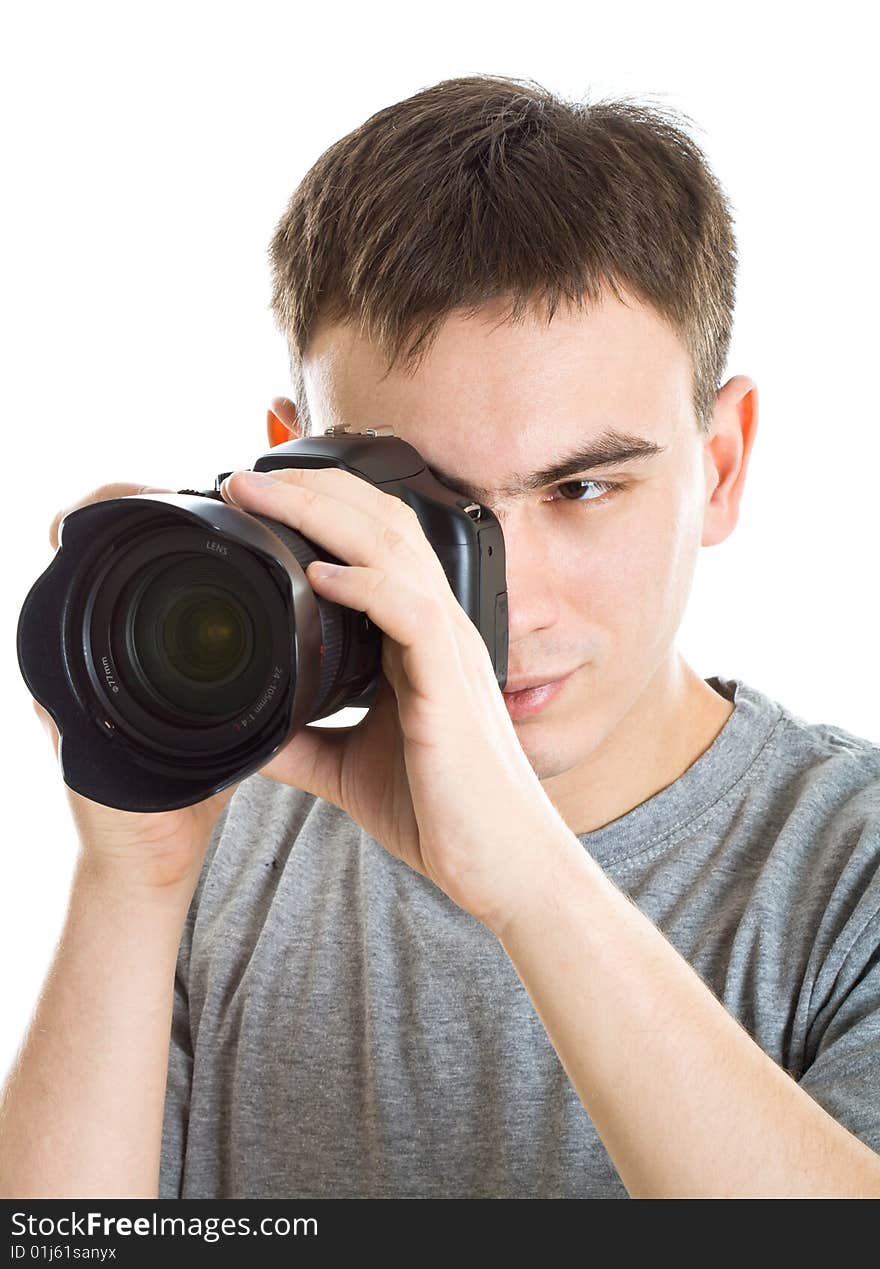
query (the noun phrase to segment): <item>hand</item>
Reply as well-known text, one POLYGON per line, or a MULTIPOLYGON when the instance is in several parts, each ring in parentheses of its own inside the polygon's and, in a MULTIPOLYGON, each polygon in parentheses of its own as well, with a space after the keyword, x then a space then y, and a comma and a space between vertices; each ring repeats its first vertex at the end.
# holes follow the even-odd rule
POLYGON ((517 904, 530 879, 529 846, 563 823, 525 756, 497 684, 490 654, 479 632, 457 600, 415 513, 401 500, 343 470, 289 468, 270 473, 264 483, 250 486, 246 472, 232 473, 221 485, 221 496, 243 510, 273 517, 348 563, 335 575, 322 579, 318 560, 305 573, 316 594, 366 614, 383 631, 380 690, 367 716, 354 728, 301 729, 259 774, 302 789, 341 808, 387 850, 439 886, 457 904, 497 931, 517 904))
MULTIPOLYGON (((157 813, 137 813, 106 806, 84 797, 65 784, 65 791, 80 841, 82 858, 90 865, 125 882, 168 893, 172 890, 194 891, 213 828, 239 784, 233 784, 200 803, 176 810, 157 813)), ((58 549, 58 531, 63 517, 81 507, 104 500, 146 493, 172 493, 176 490, 126 483, 115 483, 102 486, 56 514, 50 527, 49 537, 53 551, 58 549)), ((59 756, 59 733, 51 714, 34 698, 32 704, 53 746, 57 760, 59 756)))

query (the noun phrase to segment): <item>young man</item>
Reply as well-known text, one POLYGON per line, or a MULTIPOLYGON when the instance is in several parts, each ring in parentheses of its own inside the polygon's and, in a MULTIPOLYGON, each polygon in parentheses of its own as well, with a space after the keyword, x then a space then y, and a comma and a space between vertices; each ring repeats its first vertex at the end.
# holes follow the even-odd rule
POLYGON ((160 1196, 369 1197, 880 1196, 880 1111, 874 1094, 880 1062, 880 748, 831 725, 808 724, 739 678, 701 678, 674 648, 699 549, 724 540, 735 528, 757 421, 757 388, 742 374, 722 384, 733 314, 736 251, 728 206, 700 151, 671 118, 628 102, 570 105, 518 81, 473 77, 443 82, 379 113, 324 154, 297 189, 272 241, 275 314, 289 341, 295 400, 276 398, 268 419, 272 444, 334 426, 392 428, 448 486, 492 508, 504 527, 509 611, 509 689, 499 694, 485 646, 455 599, 415 517, 402 504, 345 473, 289 471, 255 484, 237 472, 223 486, 230 502, 288 523, 347 563, 335 576, 307 573, 318 593, 366 613, 384 631, 382 692, 357 729, 302 732, 227 801, 211 835, 180 941, 162 1135, 160 1196))

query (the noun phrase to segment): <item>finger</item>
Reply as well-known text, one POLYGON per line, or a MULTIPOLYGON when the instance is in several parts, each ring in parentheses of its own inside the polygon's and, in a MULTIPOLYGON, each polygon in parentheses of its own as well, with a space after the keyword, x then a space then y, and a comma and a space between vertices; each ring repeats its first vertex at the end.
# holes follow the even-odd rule
POLYGON ((411 581, 402 581, 399 575, 371 567, 331 565, 322 561, 314 561, 308 567, 305 574, 315 590, 334 602, 367 614, 371 621, 400 646, 403 652, 403 667, 408 681, 417 693, 426 697, 436 696, 438 682, 446 681, 450 671, 460 659, 463 647, 470 653, 470 645, 462 640, 462 627, 454 621, 452 611, 441 592, 417 589, 411 581))
POLYGON ((291 785, 343 809, 341 774, 347 735, 356 728, 326 728, 321 730, 304 726, 294 734, 269 763, 259 769, 259 774, 285 784, 291 785))
POLYGON ((355 808, 345 804, 342 771, 346 762, 355 762, 369 773, 368 780, 378 782, 387 774, 386 767, 394 748, 394 735, 399 734, 395 696, 384 674, 380 673, 378 691, 366 715, 355 726, 335 727, 308 726, 297 732, 258 774, 294 786, 332 803, 350 814, 355 808), (360 751, 356 757, 351 756, 356 746, 360 751))
POLYGON ((56 514, 50 526, 49 535, 51 545, 54 551, 58 549, 58 532, 61 522, 66 515, 82 507, 105 500, 134 495, 152 493, 175 493, 173 489, 123 482, 114 482, 97 488, 82 498, 64 508, 56 514))
POLYGON ((388 568, 390 556, 403 560, 397 572, 403 577, 421 574, 425 568, 448 589, 448 583, 437 556, 425 537, 417 517, 407 505, 348 473, 335 469, 304 472, 300 469, 287 469, 255 486, 245 478, 251 473, 235 472, 221 483, 220 494, 245 510, 252 510, 282 521, 351 565, 388 568))
POLYGON ((226 486, 233 482, 243 490, 248 490, 250 477, 255 475, 265 478, 250 487, 259 490, 260 486, 271 488, 268 482, 299 488, 313 489, 341 499, 383 518, 387 516, 393 521, 401 514, 409 511, 408 504, 378 488, 369 481, 343 469, 332 467, 318 468, 282 468, 266 473, 254 473, 246 470, 231 473, 222 484, 226 486))
POLYGON ((415 533, 419 538, 424 538, 418 518, 406 503, 349 472, 334 468, 309 469, 289 468, 270 473, 234 472, 221 483, 221 494, 234 502, 240 500, 252 506, 259 498, 261 510, 268 505, 313 508, 315 514, 335 514, 329 523, 340 517, 338 503, 403 534, 415 533))

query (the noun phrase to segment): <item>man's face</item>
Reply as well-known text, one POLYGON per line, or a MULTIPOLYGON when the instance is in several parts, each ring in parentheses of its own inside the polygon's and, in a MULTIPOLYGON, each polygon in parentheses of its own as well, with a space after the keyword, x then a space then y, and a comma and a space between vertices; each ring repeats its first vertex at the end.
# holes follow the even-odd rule
POLYGON ((574 772, 594 755, 638 702, 643 713, 654 679, 667 673, 700 548, 709 470, 691 404, 692 370, 683 344, 652 311, 632 300, 627 307, 610 295, 592 310, 561 310, 550 323, 538 311, 518 325, 499 324, 505 306, 487 305, 477 318, 448 317, 429 355, 414 375, 397 368, 386 378, 386 358, 346 325, 325 326, 315 335, 303 367, 314 433, 336 423, 356 430, 385 424, 419 451, 434 472, 476 490, 501 521, 505 541, 509 614, 509 683, 543 681, 571 675, 563 689, 536 712, 512 718, 522 747, 542 781, 574 772), (652 457, 571 472, 561 483, 516 492, 522 478, 547 469, 599 439, 607 429, 652 443, 660 450, 652 457), (621 485, 613 491, 591 482, 608 481, 621 485))

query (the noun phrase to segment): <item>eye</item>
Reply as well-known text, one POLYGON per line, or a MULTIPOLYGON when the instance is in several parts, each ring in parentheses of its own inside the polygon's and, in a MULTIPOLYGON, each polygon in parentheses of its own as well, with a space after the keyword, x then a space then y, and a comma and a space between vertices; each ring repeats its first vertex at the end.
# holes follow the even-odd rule
POLYGON ((579 503, 585 505, 591 505, 595 504, 604 505, 610 501, 616 493, 626 487, 624 482, 599 481, 587 479, 566 482, 555 487, 554 494, 560 494, 561 497, 548 499, 553 502, 559 501, 579 503), (590 487, 601 492, 603 496, 585 498, 581 496, 590 487))

